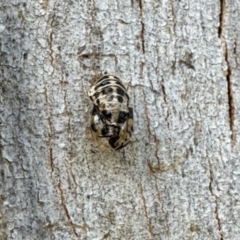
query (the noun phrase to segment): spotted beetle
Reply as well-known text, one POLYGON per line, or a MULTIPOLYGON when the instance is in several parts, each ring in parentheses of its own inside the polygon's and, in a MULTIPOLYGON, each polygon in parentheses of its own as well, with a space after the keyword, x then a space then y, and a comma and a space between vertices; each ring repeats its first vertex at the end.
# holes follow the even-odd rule
POLYGON ((122 83, 120 79, 108 73, 105 73, 98 78, 93 84, 88 93, 90 98, 93 103, 93 108, 91 114, 91 129, 96 133, 98 137, 103 138, 107 138, 110 145, 113 149, 118 150, 122 148, 128 144, 133 133, 133 109, 129 105, 129 96, 125 87, 122 83))

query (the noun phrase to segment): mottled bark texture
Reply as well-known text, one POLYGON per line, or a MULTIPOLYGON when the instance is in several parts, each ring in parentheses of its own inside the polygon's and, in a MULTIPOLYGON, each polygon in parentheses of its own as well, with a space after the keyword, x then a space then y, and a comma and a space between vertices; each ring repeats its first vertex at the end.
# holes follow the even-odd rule
POLYGON ((1 171, 0 216, 1 233, 0 239, 25 239, 138 240, 152 239, 157 240, 240 240, 240 123, 240 66, 240 2, 236 0, 163 1, 155 0, 110 1, 98 0, 40 0, 1 0, 0 5, 0 28, 1 44, 0 49, 1 135, 1 171), (91 78, 103 71, 107 71, 121 78, 128 86, 135 119, 134 138, 128 146, 119 151, 113 151, 103 139, 95 139, 89 128, 91 102, 87 96, 91 78))

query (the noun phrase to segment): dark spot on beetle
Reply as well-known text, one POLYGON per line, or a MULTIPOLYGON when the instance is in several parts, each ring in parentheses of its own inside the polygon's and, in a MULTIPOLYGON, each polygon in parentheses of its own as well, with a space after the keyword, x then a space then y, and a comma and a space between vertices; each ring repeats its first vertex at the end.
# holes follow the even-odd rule
POLYGON ((24 53, 23 56, 24 59, 27 59, 28 54, 26 53, 24 53))
POLYGON ((121 103, 123 102, 123 98, 121 96, 117 96, 118 101, 121 103))
POLYGON ((91 115, 92 114, 93 115, 97 115, 100 119, 101 117, 99 112, 99 108, 98 110, 97 106, 94 105, 92 111, 91 115))
POLYGON ((96 113, 96 109, 94 105, 91 112, 92 115, 95 115, 96 113))
POLYGON ((97 99, 99 97, 100 93, 98 92, 96 92, 93 96, 97 99))
POLYGON ((114 126, 114 132, 113 130, 114 136, 119 136, 120 131, 120 127, 118 126, 114 126))
POLYGON ((128 114, 126 112, 120 111, 118 117, 117 123, 124 123, 126 121, 128 114))
POLYGON ((125 94, 123 89, 118 87, 117 90, 117 94, 123 97, 124 95, 125 94))
POLYGON ((125 142, 124 142, 118 147, 116 147, 116 143, 119 139, 119 137, 112 137, 114 138, 110 138, 109 141, 110 146, 116 150, 119 150, 126 146, 128 143, 129 145, 129 141, 125 142))
POLYGON ((99 106, 100 103, 100 100, 98 99, 97 98, 96 102, 99 106))
POLYGON ((95 87, 95 91, 96 90, 99 88, 107 85, 110 84, 110 81, 106 80, 104 81, 103 81, 95 87))
POLYGON ((116 147, 115 148, 115 143, 118 141, 119 137, 112 137, 114 138, 110 138, 109 141, 110 146, 115 149, 116 147))
POLYGON ((104 127, 102 130, 102 135, 103 137, 108 135, 109 131, 109 128, 108 127, 104 127))
POLYGON ((102 94, 105 94, 103 95, 110 93, 114 92, 112 91, 114 90, 110 87, 107 87, 102 89, 102 94))
POLYGON ((91 125, 91 129, 96 132, 97 132, 97 129, 95 124, 93 122, 91 125))
POLYGON ((112 101, 114 98, 114 96, 112 95, 107 98, 108 101, 112 101))
POLYGON ((104 110, 103 109, 102 113, 105 119, 109 120, 110 122, 112 115, 112 113, 110 111, 104 110))

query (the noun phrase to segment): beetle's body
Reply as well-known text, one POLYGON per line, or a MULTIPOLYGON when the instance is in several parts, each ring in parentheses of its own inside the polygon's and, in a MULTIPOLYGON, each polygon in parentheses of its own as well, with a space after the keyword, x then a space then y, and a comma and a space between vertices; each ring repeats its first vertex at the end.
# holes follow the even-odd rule
POLYGON ((111 147, 117 150, 122 148, 128 144, 133 132, 133 109, 129 107, 129 97, 126 89, 120 80, 116 77, 109 74, 105 74, 98 78, 88 92, 88 94, 94 105, 93 107, 91 119, 91 128, 97 135, 99 137, 109 138, 109 143, 111 147))

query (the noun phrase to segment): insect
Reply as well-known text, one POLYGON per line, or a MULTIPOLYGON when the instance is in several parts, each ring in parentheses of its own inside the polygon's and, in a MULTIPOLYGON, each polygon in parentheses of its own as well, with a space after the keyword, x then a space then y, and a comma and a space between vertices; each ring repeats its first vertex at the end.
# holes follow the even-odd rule
POLYGON ((93 103, 93 108, 91 114, 91 129, 96 133, 98 137, 103 138, 109 138, 108 142, 113 149, 118 150, 122 148, 128 144, 133 133, 133 109, 129 105, 129 97, 126 89, 119 78, 108 73, 104 73, 104 74, 97 78, 97 79, 89 90, 88 94, 90 98, 93 103))

